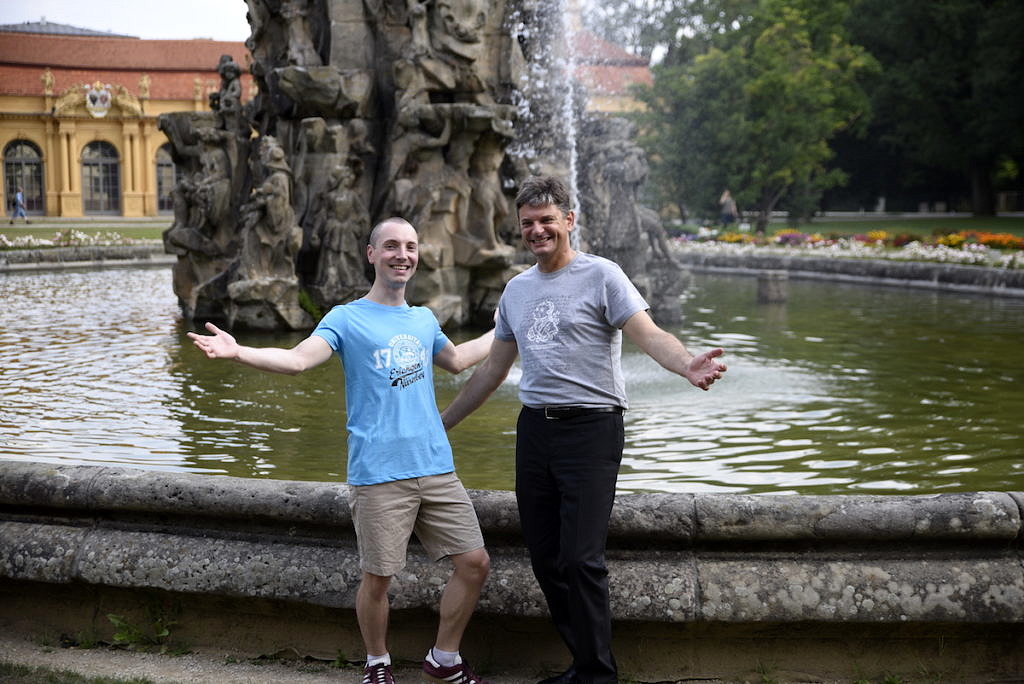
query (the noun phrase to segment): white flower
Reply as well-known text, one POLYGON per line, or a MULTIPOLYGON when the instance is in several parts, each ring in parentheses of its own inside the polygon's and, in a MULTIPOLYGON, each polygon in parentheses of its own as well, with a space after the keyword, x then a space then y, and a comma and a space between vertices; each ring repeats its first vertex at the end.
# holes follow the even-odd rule
POLYGON ((895 249, 886 249, 881 242, 865 243, 848 238, 840 238, 834 241, 805 242, 799 245, 757 245, 750 243, 730 243, 711 241, 694 241, 678 240, 673 242, 674 248, 681 252, 701 254, 767 254, 823 256, 830 258, 866 258, 976 265, 1000 268, 1024 268, 1024 252, 1018 251, 1003 253, 980 244, 966 244, 961 248, 954 248, 943 245, 926 245, 916 241, 895 249))

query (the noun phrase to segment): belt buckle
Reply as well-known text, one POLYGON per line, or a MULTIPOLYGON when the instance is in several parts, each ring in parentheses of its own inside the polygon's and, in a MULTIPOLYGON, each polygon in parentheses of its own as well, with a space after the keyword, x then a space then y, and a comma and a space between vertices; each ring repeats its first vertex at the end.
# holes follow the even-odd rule
POLYGON ((586 412, 586 408, 574 406, 547 406, 543 408, 546 420, 559 420, 576 417, 586 412))

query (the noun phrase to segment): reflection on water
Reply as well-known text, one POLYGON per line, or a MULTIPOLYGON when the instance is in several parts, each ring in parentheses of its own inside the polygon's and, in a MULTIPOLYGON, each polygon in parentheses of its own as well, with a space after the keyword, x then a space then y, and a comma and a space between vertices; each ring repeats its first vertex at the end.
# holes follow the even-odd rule
MULTIPOLYGON (((683 302, 684 321, 677 329, 690 349, 725 346, 730 371, 709 393, 694 389, 627 344, 623 360, 631 399, 619 491, 798 493, 911 493, 1024 489, 1024 466, 1019 461, 1020 416, 1024 415, 1022 345, 1024 334, 1024 302, 1014 299, 791 280, 789 303, 759 306, 754 279, 698 275, 683 302)), ((171 291, 170 272, 163 268, 0 275, 0 459, 60 463, 119 464, 147 468, 301 480, 344 480, 345 465, 344 402, 340 364, 334 361, 297 377, 262 374, 231 363, 208 361, 190 346, 171 291)), ((469 488, 511 489, 516 401, 516 372, 490 401, 451 433, 458 470, 469 488)), ((469 373, 456 377, 437 372, 438 403, 447 405, 469 373)), ((291 346, 303 335, 244 336, 248 344, 291 346)))

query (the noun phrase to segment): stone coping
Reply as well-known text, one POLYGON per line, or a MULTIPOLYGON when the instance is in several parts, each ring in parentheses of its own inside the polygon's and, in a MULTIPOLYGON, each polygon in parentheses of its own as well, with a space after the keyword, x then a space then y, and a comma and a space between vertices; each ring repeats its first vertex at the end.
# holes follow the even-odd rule
POLYGON ((1024 269, 1008 269, 934 262, 835 257, 831 258, 803 255, 763 254, 708 254, 677 251, 673 257, 682 265, 699 271, 718 272, 743 275, 757 275, 769 270, 786 270, 791 277, 874 283, 887 285, 980 293, 1003 296, 1024 297, 1024 269))
MULTIPOLYGON (((742 496, 727 494, 650 494, 618 497, 607 551, 614 618, 647 622, 855 622, 1024 623, 1024 566, 1020 546, 1024 493, 981 492, 920 496, 742 496)), ((0 579, 293 601, 329 608, 353 608, 360 574, 344 484, 261 480, 124 468, 0 462, 0 579)), ((473 490, 473 498, 492 560, 492 572, 478 606, 481 613, 519 617, 544 617, 546 609, 521 542, 513 493, 473 490)), ((392 581, 392 607, 434 609, 449 570, 446 563, 431 563, 413 543, 408 564, 392 581)))
POLYGON ((138 244, 132 245, 83 246, 8 250, 0 251, 0 273, 15 272, 74 269, 91 269, 115 266, 138 266, 142 265, 165 266, 173 264, 178 257, 165 253, 162 244, 138 244))
MULTIPOLYGON (((862 495, 828 496, 705 494, 620 494, 613 510, 610 529, 612 543, 674 548, 708 542, 796 542, 819 541, 919 542, 961 540, 1014 542, 1024 534, 1022 523, 1023 492, 976 492, 929 495, 862 495)), ((350 529, 347 485, 340 483, 257 479, 103 466, 55 465, 0 461, 0 505, 131 515, 180 516, 224 522, 240 521, 350 529)), ((520 534, 513 491, 470 490, 485 535, 520 534)))

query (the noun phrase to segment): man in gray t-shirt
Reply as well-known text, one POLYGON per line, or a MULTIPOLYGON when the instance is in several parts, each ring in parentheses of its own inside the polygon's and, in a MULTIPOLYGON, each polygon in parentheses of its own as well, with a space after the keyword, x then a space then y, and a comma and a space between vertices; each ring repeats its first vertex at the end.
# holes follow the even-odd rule
POLYGON ((573 664, 565 671, 538 684, 606 683, 617 682, 617 670, 611 650, 611 623, 605 555, 606 539, 624 441, 622 414, 627 405, 620 360, 622 332, 662 366, 705 391, 727 370, 717 359, 723 352, 719 347, 695 356, 674 336, 655 325, 647 312, 647 304, 619 267, 607 259, 575 251, 568 240, 576 219, 564 184, 552 177, 533 177, 524 181, 516 199, 522 242, 537 259, 537 264, 511 280, 502 295, 491 353, 441 416, 448 430, 483 403, 503 381, 517 356, 521 358, 520 400, 524 404, 517 423, 516 460, 516 493, 522 529, 536 578, 546 598, 556 628, 572 654, 573 664))
POLYGON ((522 370, 520 397, 524 405, 534 407, 557 406, 615 406, 627 408, 627 401, 620 362, 621 328, 632 316, 650 307, 618 265, 604 258, 580 252, 568 265, 553 272, 544 272, 536 265, 509 282, 501 298, 495 332, 499 339, 517 344, 522 370))

